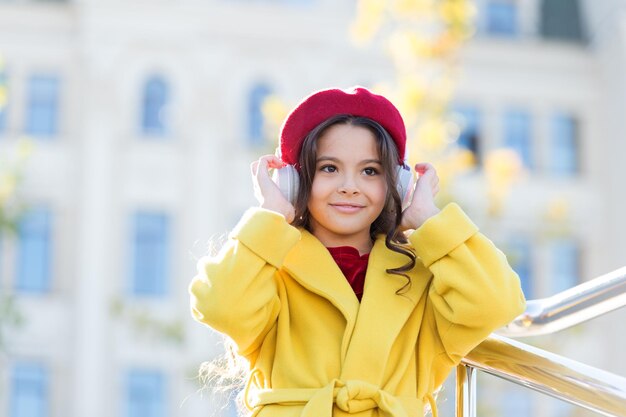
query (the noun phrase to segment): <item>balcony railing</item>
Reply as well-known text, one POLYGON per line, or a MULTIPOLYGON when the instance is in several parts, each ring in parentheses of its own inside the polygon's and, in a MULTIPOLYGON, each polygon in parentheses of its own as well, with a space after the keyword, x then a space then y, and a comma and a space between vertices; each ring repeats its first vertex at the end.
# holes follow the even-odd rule
POLYGON ((626 305, 626 267, 624 267, 577 286, 571 288, 549 298, 528 301, 526 311, 510 324, 496 333, 511 337, 522 337, 549 334, 568 328, 622 307, 626 305))
MULTIPOLYGON (((476 417, 476 370, 480 370, 526 387, 608 416, 626 417, 626 378, 572 360, 501 336, 493 335, 467 355, 457 369, 457 417, 476 417)), ((528 302, 526 312, 498 333, 510 336, 526 336, 548 334, 573 326, 626 305, 626 267, 612 272, 565 291, 552 297, 528 302)))

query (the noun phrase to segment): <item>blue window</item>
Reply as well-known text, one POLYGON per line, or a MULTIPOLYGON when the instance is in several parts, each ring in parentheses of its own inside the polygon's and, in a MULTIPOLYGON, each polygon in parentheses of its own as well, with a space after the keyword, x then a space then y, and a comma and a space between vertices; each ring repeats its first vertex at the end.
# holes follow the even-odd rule
POLYGON ((19 235, 17 257, 17 270, 16 289, 22 292, 33 293, 41 293, 46 292, 50 289, 51 275, 50 267, 51 261, 51 215, 48 209, 39 208, 28 211, 18 224, 18 231, 19 235))
POLYGON ((562 176, 570 176, 579 173, 579 144, 578 125, 577 121, 574 117, 564 114, 557 114, 552 117, 551 122, 550 148, 549 169, 551 174, 562 176))
POLYGON ((47 370, 42 366, 38 364, 28 363, 19 363, 13 366, 10 381, 10 417, 45 417, 50 415, 49 410, 48 387, 49 383, 47 370))
POLYGON ((271 89, 267 86, 263 84, 257 85, 250 91, 248 101, 248 137, 249 145, 256 147, 263 146, 265 143, 264 120, 263 110, 262 107, 265 100, 271 93, 271 89))
POLYGON ((142 102, 142 133, 147 136, 158 137, 164 137, 168 132, 168 121, 167 114, 170 97, 170 93, 168 85, 162 77, 154 76, 147 80, 144 87, 142 102))
POLYGON ((522 289, 526 297, 530 298, 534 297, 534 290, 532 280, 532 258, 531 245, 529 239, 524 237, 515 237, 508 242, 508 246, 507 257, 512 267, 519 276, 521 283, 522 289))
POLYGON ((504 127, 504 145, 516 151, 527 168, 532 168, 533 164, 531 140, 531 125, 530 116, 527 112, 519 110, 510 110, 505 114, 504 127))
POLYGON ((465 106, 456 106, 453 111, 457 116, 458 114, 460 133, 457 142, 458 146, 462 148, 470 151, 478 158, 480 150, 480 115, 479 110, 473 107, 465 106))
POLYGON ((161 372, 150 370, 136 370, 130 370, 127 376, 127 408, 126 417, 165 417, 167 414, 166 406, 165 377, 161 372))
POLYGON ((551 284, 550 287, 551 294, 555 294, 579 284, 580 275, 580 253, 578 245, 574 240, 568 239, 560 239, 552 242, 550 251, 551 267, 549 279, 551 284))
POLYGON ((132 294, 154 296, 165 295, 167 288, 167 278, 169 274, 169 236, 170 226, 169 218, 165 213, 139 212, 134 215, 133 236, 133 259, 132 282, 132 294))
POLYGON ((27 134, 40 137, 54 137, 58 132, 60 81, 58 77, 54 75, 34 75, 29 78, 28 83, 27 101, 26 122, 25 130, 27 134))
POLYGON ((486 9, 486 29, 487 33, 495 35, 508 36, 512 37, 516 35, 518 31, 518 15, 517 6, 514 0, 491 0, 487 2, 486 9))

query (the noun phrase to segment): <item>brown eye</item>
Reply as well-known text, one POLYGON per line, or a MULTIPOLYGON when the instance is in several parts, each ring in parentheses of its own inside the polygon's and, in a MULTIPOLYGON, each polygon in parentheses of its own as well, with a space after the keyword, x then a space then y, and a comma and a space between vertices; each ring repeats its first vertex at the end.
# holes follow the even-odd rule
POLYGON ((368 167, 363 170, 363 171, 365 175, 369 176, 373 176, 378 174, 379 173, 377 169, 372 167, 368 167))
POLYGON ((336 172, 337 168, 333 165, 325 165, 320 168, 320 171, 330 173, 336 172))

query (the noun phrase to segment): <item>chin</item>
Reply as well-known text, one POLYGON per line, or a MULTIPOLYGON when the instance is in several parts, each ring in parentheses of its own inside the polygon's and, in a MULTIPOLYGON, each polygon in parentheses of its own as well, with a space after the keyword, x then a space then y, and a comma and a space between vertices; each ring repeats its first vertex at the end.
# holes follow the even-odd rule
MULTIPOLYGON (((357 235, 363 233, 364 233, 365 229, 361 228, 353 228, 342 226, 344 227, 336 227, 338 228, 328 229, 331 231, 335 234, 341 236, 350 236, 357 235)), ((367 232, 369 233, 369 228, 367 228, 367 232)))

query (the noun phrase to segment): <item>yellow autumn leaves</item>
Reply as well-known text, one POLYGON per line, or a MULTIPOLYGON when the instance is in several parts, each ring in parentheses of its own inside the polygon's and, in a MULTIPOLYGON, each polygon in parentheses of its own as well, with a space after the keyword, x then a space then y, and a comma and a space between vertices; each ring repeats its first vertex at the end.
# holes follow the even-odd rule
POLYGON ((4 111, 8 102, 8 92, 5 73, 5 69, 4 58, 0 54, 0 114, 4 111))
POLYGON ((14 147, 8 151, 6 146, 0 149, 0 232, 4 229, 16 230, 16 223, 18 218, 24 207, 19 196, 18 192, 22 177, 22 170, 25 161, 31 153, 33 148, 32 144, 29 140, 23 139, 16 142, 14 147))
MULTIPOLYGON (((447 200, 450 188, 456 178, 474 168, 478 161, 472 152, 456 145, 463 127, 451 117, 450 104, 454 97, 458 72, 458 53, 465 43, 474 33, 475 4, 468 0, 359 0, 355 19, 350 30, 351 37, 358 44, 362 45, 370 41, 378 34, 382 36, 395 71, 395 78, 390 84, 381 87, 398 107, 405 118, 409 139, 409 160, 414 161, 428 160, 436 166, 441 180, 442 198, 447 200)), ((484 153, 482 169, 487 188, 488 211, 491 216, 500 213, 511 188, 524 171, 520 158, 513 150, 500 149, 484 153)))
MULTIPOLYGON (((459 70, 458 57, 460 50, 474 33, 475 4, 469 0, 358 0, 355 18, 351 24, 349 33, 355 44, 365 46, 377 37, 382 41, 394 70, 393 78, 377 85, 370 86, 373 90, 390 98, 399 108, 405 120, 409 140, 408 147, 410 162, 428 161, 433 163, 437 169, 441 180, 441 200, 449 199, 453 183, 465 173, 474 171, 478 162, 474 153, 458 145, 457 141, 464 127, 451 113, 450 107, 455 93, 459 70)), ((503 209, 505 201, 515 183, 524 173, 524 167, 519 156, 515 151, 507 149, 484 150, 481 156, 481 173, 485 184, 489 215, 498 215, 503 209)), ((269 137, 275 137, 290 107, 276 96, 270 96, 264 103, 265 129, 269 137)))
POLYGON ((360 0, 357 4, 357 15, 350 28, 351 39, 358 44, 363 44, 368 42, 387 24, 392 28, 391 43, 395 44, 399 39, 403 38, 417 56, 427 57, 440 56, 447 54, 473 34, 473 28, 472 21, 476 14, 476 9, 472 1, 463 0, 360 0))
MULTIPOLYGON (((21 169, 25 161, 32 152, 33 145, 29 140, 24 139, 9 143, 4 143, 0 149, 0 231, 5 227, 14 227, 17 216, 21 209, 18 196, 18 188, 21 178, 21 169)), ((0 114, 5 111, 8 101, 8 91, 6 83, 4 61, 0 55, 0 114)))

